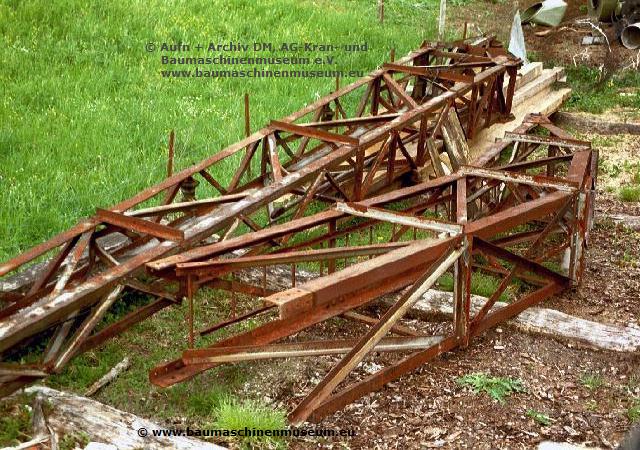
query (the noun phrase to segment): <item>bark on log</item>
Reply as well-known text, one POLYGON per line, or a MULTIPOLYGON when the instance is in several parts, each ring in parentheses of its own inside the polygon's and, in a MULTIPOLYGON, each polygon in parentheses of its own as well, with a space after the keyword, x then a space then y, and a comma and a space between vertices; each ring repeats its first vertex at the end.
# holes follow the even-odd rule
POLYGON ((620 223, 629 228, 640 232, 640 216, 636 216, 624 214, 613 214, 608 216, 616 223, 620 223))
POLYGON ((593 115, 579 114, 564 112, 556 112, 552 118, 560 125, 567 125, 575 128, 582 132, 596 133, 606 135, 625 134, 640 135, 640 121, 630 122, 617 122, 605 121, 598 117, 593 115))
MULTIPOLYGON (((569 339, 590 348, 622 352, 636 352, 640 350, 640 329, 636 328, 610 325, 583 319, 551 309, 533 307, 524 311, 508 322, 517 328, 527 332, 541 334, 556 338, 562 338, 569 339)), ((429 290, 413 308, 428 313, 453 314, 453 293, 434 290, 429 290)), ((486 303, 487 298, 473 295, 471 309, 475 313, 486 303)), ((491 311, 507 306, 509 304, 497 301, 491 311)))
POLYGON ((49 425, 59 439, 67 433, 84 431, 92 442, 100 442, 115 445, 119 450, 144 448, 152 450, 169 448, 178 450, 223 449, 222 447, 196 439, 187 437, 157 437, 153 436, 152 430, 164 429, 163 426, 129 413, 121 411, 88 398, 62 392, 43 386, 33 386, 26 389, 26 393, 36 393, 41 395, 52 404, 52 410, 47 419, 49 425), (142 437, 138 435, 138 430, 145 428, 148 432, 148 436, 142 437))
MULTIPOLYGON (((583 319, 551 309, 537 307, 533 307, 524 311, 507 323, 525 332, 541 334, 554 338, 571 341, 593 349, 606 350, 622 352, 635 352, 640 350, 640 329, 636 328, 604 324, 583 319)), ((453 315, 453 296, 451 292, 445 292, 432 289, 428 291, 410 312, 418 316, 426 314, 440 314, 453 315)), ((290 286, 289 280, 290 272, 288 267, 273 266, 269 268, 268 287, 274 289, 284 289, 290 286)), ((257 284, 261 282, 262 271, 246 269, 239 274, 240 279, 257 284)), ((472 295, 472 313, 477 312, 487 301, 486 297, 472 295)), ((307 271, 301 270, 296 274, 299 285, 318 276, 307 271)), ((507 306, 505 302, 496 302, 491 311, 507 306)))

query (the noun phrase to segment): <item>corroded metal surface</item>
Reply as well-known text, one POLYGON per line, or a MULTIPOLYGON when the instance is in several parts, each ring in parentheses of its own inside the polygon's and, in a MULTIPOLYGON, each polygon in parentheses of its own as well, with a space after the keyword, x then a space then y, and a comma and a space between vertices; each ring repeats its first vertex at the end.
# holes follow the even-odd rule
POLYGON ((149 379, 164 387, 185 380, 220 363, 243 360, 345 353, 344 358, 292 413, 291 421, 319 418, 452 348, 468 345, 475 335, 580 280, 592 211, 597 156, 588 143, 576 140, 541 116, 530 116, 525 123, 474 162, 469 161, 467 139, 478 129, 509 118, 518 60, 508 56, 494 39, 488 38, 444 45, 425 45, 403 58, 269 126, 209 158, 108 209, 98 209, 96 215, 40 245, 0 265, 2 307, 0 311, 1 393, 8 393, 22 385, 62 369, 73 356, 96 347, 162 309, 188 300, 187 339, 184 357, 153 369, 149 379), (401 319, 425 290, 450 271, 454 281, 455 317, 448 335, 426 337, 402 324, 401 319), (195 330, 195 292, 205 287, 258 298, 257 303, 237 314, 235 296, 228 320, 195 330), (338 315, 372 326, 361 339, 282 344, 276 342, 338 315), (370 351, 413 352, 397 363, 340 391, 333 392, 370 351), (469 304, 472 275, 476 270, 501 280, 486 306, 471 318, 469 304), (108 309, 127 291, 143 292, 151 300, 120 319, 94 330, 108 309), (203 336, 259 316, 262 325, 203 348, 197 348, 203 336), (379 320, 354 311, 381 296, 404 290, 396 304, 379 320), (25 365, 13 362, 34 342, 48 342, 37 364, 25 365), (491 306, 507 288, 515 283, 523 288, 510 306, 493 312, 491 306), (273 287, 268 279, 268 268, 289 266, 290 287, 273 287), (237 168, 227 178, 216 179, 217 167, 233 160, 237 168), (316 278, 301 280, 296 271, 302 264, 312 268, 316 278), (174 202, 185 183, 191 186, 189 198, 174 202), (262 272, 262 280, 240 279, 242 272, 262 272), (11 278, 11 273, 26 270, 21 276, 11 278), (27 269, 49 255, 45 263, 27 269), (544 128, 547 138, 535 132, 544 128))

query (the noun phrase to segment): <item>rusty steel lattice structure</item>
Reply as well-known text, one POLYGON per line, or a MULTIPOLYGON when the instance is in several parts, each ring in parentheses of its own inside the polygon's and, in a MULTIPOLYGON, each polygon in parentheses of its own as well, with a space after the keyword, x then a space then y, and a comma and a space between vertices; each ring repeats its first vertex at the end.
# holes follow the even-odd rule
POLYGON ((101 344, 166 307, 188 300, 187 326, 189 339, 182 358, 153 369, 149 379, 160 386, 175 384, 221 363, 254 359, 346 353, 343 359, 292 413, 291 422, 318 419, 446 351, 465 345, 477 334, 580 280, 592 212, 597 156, 588 143, 576 140, 542 116, 530 116, 517 130, 472 162, 466 141, 479 129, 509 118, 519 60, 512 58, 492 37, 423 47, 293 114, 270 125, 213 156, 108 209, 101 209, 69 230, 0 265, 0 276, 20 272, 3 280, 0 316, 0 394, 62 369, 71 358, 101 344), (453 275, 455 316, 448 335, 424 336, 398 322, 425 292, 450 271, 453 275), (234 311, 228 320, 195 332, 194 293, 203 286, 259 297, 260 307, 238 314, 234 311), (372 325, 362 338, 314 342, 276 343, 336 315, 372 325), (386 369, 335 392, 356 365, 372 351, 413 352, 386 369), (486 304, 476 312, 470 308, 470 284, 475 270, 500 278, 499 287, 486 304), (145 293, 154 300, 96 331, 108 310, 128 290, 145 293), (265 323, 254 329, 199 349, 200 337, 258 315, 265 323), (398 289, 403 294, 380 320, 354 310, 398 289), (291 286, 275 288, 267 283, 268 266, 290 265, 291 286), (47 342, 36 364, 11 363, 35 342, 47 342), (519 295, 516 301, 496 311, 493 304, 508 287, 519 295), (216 179, 218 165, 238 165, 229 179, 216 179), (305 278, 295 269, 303 264, 318 270, 314 279, 305 278), (205 187, 218 193, 196 200, 205 187))
POLYGON ((261 359, 346 354, 289 416, 292 423, 317 420, 450 350, 467 346, 474 336, 574 284, 579 283, 584 265, 584 253, 592 218, 598 153, 587 142, 576 140, 542 116, 529 116, 520 128, 508 134, 476 163, 485 162, 485 168, 465 164, 452 174, 357 202, 340 202, 328 210, 283 224, 201 247, 150 263, 149 268, 181 278, 189 303, 189 343, 181 358, 156 368, 149 374, 153 383, 167 387, 223 363, 261 359), (264 305, 199 331, 198 336, 276 310, 263 325, 197 349, 194 326, 194 292, 204 285, 264 297, 264 305), (400 320, 446 272, 452 271, 454 317, 447 334, 425 335, 400 324, 400 320), (337 316, 370 324, 368 331, 357 339, 276 342, 337 316), (408 355, 377 372, 335 391, 364 358, 373 352, 400 352, 408 355), (471 309, 471 282, 476 271, 499 279, 498 288, 480 308, 471 309), (364 316, 355 310, 400 289, 401 295, 380 319, 364 316), (267 266, 291 265, 290 286, 274 290, 266 281, 267 266), (318 263, 320 276, 297 285, 297 266, 318 263), (514 298, 506 307, 494 308, 497 300, 509 289, 514 298), (372 236, 388 236, 384 243, 372 236), (279 240, 277 248, 269 242, 279 240))

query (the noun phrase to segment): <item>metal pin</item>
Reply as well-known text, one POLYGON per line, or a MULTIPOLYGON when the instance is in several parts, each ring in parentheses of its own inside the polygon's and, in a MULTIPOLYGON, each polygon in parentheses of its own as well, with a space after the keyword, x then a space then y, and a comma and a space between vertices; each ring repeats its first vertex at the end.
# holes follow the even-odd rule
POLYGON ((194 330, 194 315, 193 292, 193 280, 191 276, 187 276, 187 288, 188 310, 188 325, 189 329, 188 344, 189 348, 193 348, 195 339, 194 330))
POLYGON ((292 264, 291 267, 291 275, 292 287, 296 287, 296 264, 292 264))
POLYGON ((231 297, 231 317, 235 319, 236 317, 236 310, 237 304, 236 293, 234 289, 234 275, 232 272, 230 277, 231 297))

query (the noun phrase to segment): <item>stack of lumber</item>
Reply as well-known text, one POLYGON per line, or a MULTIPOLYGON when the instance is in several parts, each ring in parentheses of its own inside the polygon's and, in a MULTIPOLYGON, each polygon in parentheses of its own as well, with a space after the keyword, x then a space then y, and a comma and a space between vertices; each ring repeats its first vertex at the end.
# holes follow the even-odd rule
MULTIPOLYGON (((534 62, 524 65, 517 73, 516 88, 513 99, 512 107, 513 121, 495 124, 488 128, 480 130, 469 143, 470 159, 474 159, 485 152, 496 140, 503 137, 505 132, 511 132, 522 123, 525 116, 530 113, 548 116, 556 112, 571 93, 571 89, 567 87, 556 88, 557 84, 565 81, 564 67, 556 67, 544 69, 542 62, 534 62)), ((509 81, 505 79, 505 91, 509 81)))

